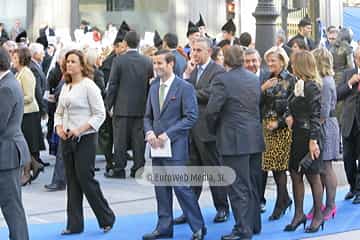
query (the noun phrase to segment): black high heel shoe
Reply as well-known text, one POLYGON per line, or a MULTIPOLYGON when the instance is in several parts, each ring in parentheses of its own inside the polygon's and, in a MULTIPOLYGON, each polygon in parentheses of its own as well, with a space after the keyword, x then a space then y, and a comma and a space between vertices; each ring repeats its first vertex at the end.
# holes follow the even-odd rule
POLYGON ((324 228, 324 222, 326 221, 322 220, 322 222, 316 227, 312 227, 310 226, 305 229, 305 233, 315 233, 319 231, 319 230, 321 226, 322 232, 324 228))
POLYGON ((286 213, 287 209, 291 210, 291 207, 293 202, 290 198, 289 200, 285 206, 281 209, 279 210, 275 209, 271 216, 267 219, 270 221, 278 220, 279 219, 286 213))
POLYGON ((286 226, 283 231, 290 232, 291 232, 295 231, 298 227, 299 225, 303 224, 303 228, 305 229, 306 224, 307 220, 305 215, 304 215, 301 220, 297 223, 293 225, 291 224, 286 225, 286 226))

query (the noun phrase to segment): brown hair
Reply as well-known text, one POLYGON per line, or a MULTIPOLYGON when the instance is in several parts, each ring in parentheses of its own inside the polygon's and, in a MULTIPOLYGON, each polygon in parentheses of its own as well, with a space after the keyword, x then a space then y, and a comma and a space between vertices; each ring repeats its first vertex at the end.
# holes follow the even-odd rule
POLYGON ((224 65, 225 65, 231 68, 238 67, 242 67, 244 62, 244 53, 241 47, 236 45, 224 49, 224 65))
POLYGON ((334 75, 333 66, 333 57, 331 53, 325 48, 319 48, 312 51, 312 52, 316 60, 318 71, 321 77, 329 76, 333 76, 334 75))
POLYGON ((314 81, 318 83, 321 87, 322 83, 321 80, 319 76, 317 68, 316 61, 312 53, 308 51, 301 51, 294 54, 292 59, 293 61, 292 66, 294 74, 304 81, 314 81))
POLYGON ((88 77, 89 79, 93 79, 94 70, 93 67, 88 64, 84 54, 82 51, 74 49, 66 53, 64 60, 62 64, 62 68, 64 73, 64 79, 67 84, 72 82, 72 80, 71 75, 67 73, 67 69, 66 67, 67 63, 67 59, 71 54, 78 56, 82 69, 82 73, 83 77, 88 77))
POLYGON ((28 66, 30 64, 31 60, 31 53, 29 49, 27 48, 19 48, 14 50, 14 53, 18 55, 19 60, 19 64, 22 66, 28 66))

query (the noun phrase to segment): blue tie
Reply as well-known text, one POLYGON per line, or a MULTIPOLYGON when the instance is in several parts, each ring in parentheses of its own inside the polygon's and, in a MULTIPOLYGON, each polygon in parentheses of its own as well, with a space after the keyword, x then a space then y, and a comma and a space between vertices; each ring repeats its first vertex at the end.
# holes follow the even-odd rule
POLYGON ((197 85, 199 80, 200 79, 204 69, 203 68, 200 64, 198 67, 197 77, 196 82, 197 85))

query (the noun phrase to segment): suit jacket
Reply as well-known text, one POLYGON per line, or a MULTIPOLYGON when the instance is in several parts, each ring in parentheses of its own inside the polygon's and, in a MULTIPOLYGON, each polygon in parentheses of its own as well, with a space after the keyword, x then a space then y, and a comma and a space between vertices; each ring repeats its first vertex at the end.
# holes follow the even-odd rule
POLYGON ((16 74, 16 79, 19 81, 23 91, 24 101, 24 113, 40 112, 39 111, 39 106, 37 102, 35 94, 36 92, 36 80, 33 74, 29 68, 28 67, 24 67, 23 69, 16 74))
POLYGON ((352 76, 358 72, 357 68, 345 70, 342 81, 337 87, 337 97, 338 101, 344 101, 342 117, 341 121, 342 135, 345 137, 349 137, 355 120, 359 129, 360 129, 360 108, 359 110, 360 104, 360 94, 358 90, 358 83, 352 86, 352 89, 349 88, 348 83, 352 76))
POLYGON ((150 59, 140 54, 136 51, 129 51, 122 55, 116 56, 113 62, 110 75, 107 95, 105 100, 106 108, 109 112, 112 107, 114 107, 113 112, 114 116, 131 117, 143 117, 145 110, 146 100, 149 82, 153 75, 153 67, 150 59))
POLYGON ((104 100, 105 94, 105 90, 104 75, 102 71, 96 67, 94 67, 94 77, 93 79, 95 83, 99 88, 101 92, 102 97, 104 100))
POLYGON ((104 76, 104 80, 106 86, 108 82, 109 81, 111 69, 113 61, 116 56, 115 51, 112 51, 110 55, 106 57, 101 66, 100 69, 103 72, 104 76))
POLYGON ((23 95, 19 82, 17 81, 12 73, 8 73, 3 79, 0 79, 0 150, 0 170, 6 170, 18 168, 23 165, 28 161, 30 161, 30 155, 28 146, 21 130, 21 124, 24 110, 23 95))
POLYGON ((35 92, 35 96, 37 103, 38 103, 41 114, 43 114, 47 112, 46 104, 44 99, 43 98, 46 88, 46 77, 44 73, 40 67, 32 60, 30 61, 29 67, 32 72, 34 76, 36 81, 35 92))
POLYGON ((159 94, 160 80, 158 79, 154 80, 150 88, 146 106, 146 110, 144 118, 144 130, 146 134, 149 131, 153 131, 157 136, 165 132, 171 140, 172 152, 172 160, 179 160, 186 161, 189 157, 188 143, 189 131, 192 128, 196 121, 198 116, 198 108, 196 100, 195 91, 191 84, 190 84, 176 76, 169 90, 164 102, 162 109, 160 111, 159 102, 159 94))
MULTIPOLYGON (((298 33, 297 35, 296 35, 288 41, 288 44, 287 44, 289 48, 291 48, 295 39, 300 39, 304 40, 304 36, 302 36, 302 35, 298 33)), ((308 46, 309 50, 312 50, 316 48, 316 44, 315 43, 312 39, 308 38, 307 37, 308 46)))
POLYGON ((225 72, 224 68, 217 64, 211 60, 210 62, 204 70, 197 84, 196 81, 198 72, 197 67, 191 74, 190 79, 186 79, 195 87, 197 100, 199 109, 199 118, 191 132, 199 137, 203 142, 215 141, 216 139, 215 135, 211 134, 209 131, 206 120, 206 107, 208 103, 209 97, 210 95, 211 83, 216 76, 220 73, 225 72))
POLYGON ((182 78, 182 75, 186 67, 186 65, 187 63, 185 58, 175 49, 176 50, 170 51, 174 54, 175 58, 174 72, 178 77, 182 78))
POLYGON ((259 153, 263 151, 265 146, 263 137, 262 126, 260 122, 260 96, 261 92, 259 79, 256 75, 247 70, 242 67, 236 67, 227 72, 217 75, 213 81, 212 85, 212 89, 206 111, 206 117, 210 131, 216 133, 217 138, 216 142, 220 153, 224 156, 232 156, 237 155, 259 153))

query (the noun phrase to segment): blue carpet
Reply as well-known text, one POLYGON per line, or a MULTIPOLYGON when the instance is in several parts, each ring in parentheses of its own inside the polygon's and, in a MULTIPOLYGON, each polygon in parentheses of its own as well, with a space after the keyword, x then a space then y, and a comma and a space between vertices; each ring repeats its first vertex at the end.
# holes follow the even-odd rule
MULTIPOLYGON (((115 226, 111 232, 104 234, 99 230, 96 220, 92 219, 85 222, 85 232, 79 235, 67 236, 60 236, 59 234, 64 227, 64 223, 33 225, 29 225, 30 237, 31 240, 60 240, 64 239, 69 240, 119 240, 117 239, 136 240, 141 239, 141 236, 145 233, 151 232, 154 228, 156 223, 156 213, 149 214, 122 216, 118 216, 115 226)), ((359 206, 351 204, 351 201, 342 201, 345 191, 339 191, 337 198, 337 207, 338 211, 336 217, 326 222, 324 230, 314 234, 305 234, 301 226, 295 233, 286 233, 282 231, 285 225, 290 222, 293 214, 293 209, 278 221, 270 222, 267 219, 272 209, 274 202, 270 200, 267 206, 267 212, 262 215, 263 222, 262 234, 253 237, 254 240, 270 239, 283 240, 298 239, 342 232, 358 229, 360 229, 360 213, 359 206)), ((219 240, 222 234, 225 234, 231 231, 233 223, 233 217, 228 222, 221 224, 215 224, 211 222, 215 214, 215 210, 211 208, 202 209, 208 230, 207 240, 219 240)), ((174 226, 174 239, 179 240, 189 239, 191 235, 191 231, 188 225, 174 226)), ((310 209, 312 205, 311 200, 311 196, 307 196, 305 200, 305 210, 310 209)), ((0 230, 0 239, 7 239, 8 231, 6 227, 0 230)), ((180 212, 176 212, 177 217, 180 212)))

